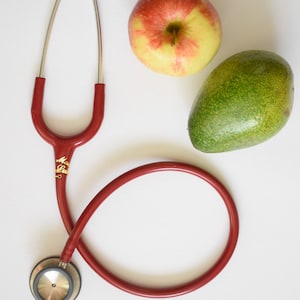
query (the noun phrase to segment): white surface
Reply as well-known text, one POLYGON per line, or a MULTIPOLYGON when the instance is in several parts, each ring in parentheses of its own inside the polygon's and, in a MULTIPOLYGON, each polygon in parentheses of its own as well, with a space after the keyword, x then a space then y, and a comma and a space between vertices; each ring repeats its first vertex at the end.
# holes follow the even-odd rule
MULTIPOLYGON (((147 162, 173 159, 192 163, 213 173, 228 187, 236 203, 240 218, 240 236, 237 248, 229 264, 217 278, 201 289, 179 298, 183 300, 201 299, 248 300, 283 299, 298 300, 300 296, 300 233, 300 182, 299 101, 300 43, 299 0, 265 0, 213 0, 222 20, 224 33, 222 47, 213 62, 202 72, 186 78, 171 78, 152 73, 137 61, 129 47, 127 32, 128 17, 136 1, 107 0, 99 2, 101 10, 104 50, 104 70, 106 86, 106 111, 102 128, 94 139, 75 153, 70 172, 68 189, 73 213, 76 218, 88 202, 104 184, 128 169, 147 162), (186 127, 189 111, 200 85, 212 69, 230 55, 246 49, 262 49, 274 51, 286 58, 293 68, 295 77, 295 102, 290 120, 281 132, 270 140, 258 146, 228 153, 209 155, 194 150, 189 141, 186 127)), ((1 208, 0 212, 1 228, 1 295, 3 299, 32 299, 28 286, 28 278, 34 264, 46 256, 59 254, 66 239, 66 234, 58 214, 55 198, 52 149, 38 136, 31 123, 30 108, 34 79, 38 72, 43 41, 53 0, 1 0, 0 5, 0 71, 1 87, 0 134, 2 139, 1 208)), ((167 284, 186 279, 196 273, 223 247, 227 218, 221 203, 212 206, 210 202, 197 200, 197 184, 183 178, 169 176, 155 177, 150 182, 145 179, 119 192, 98 212, 85 232, 85 237, 95 251, 96 257, 102 257, 111 268, 133 280, 138 279, 143 283, 156 275, 167 284), (157 186, 163 197, 153 191, 157 186), (169 181, 174 180, 174 192, 169 181), (168 277, 172 273, 176 278, 168 277)), ((46 66, 45 116, 50 127, 62 133, 73 133, 85 127, 89 120, 96 72, 97 55, 96 38, 92 1, 63 0, 55 25, 46 66)), ((83 285, 79 299, 131 300, 140 298, 115 289, 97 276, 75 252, 74 261, 81 270, 83 285)))

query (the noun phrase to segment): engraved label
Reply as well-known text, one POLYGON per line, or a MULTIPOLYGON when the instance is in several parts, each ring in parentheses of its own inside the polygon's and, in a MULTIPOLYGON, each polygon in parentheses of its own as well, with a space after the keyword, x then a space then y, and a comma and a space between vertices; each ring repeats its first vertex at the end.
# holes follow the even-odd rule
POLYGON ((57 162, 56 169, 56 174, 60 174, 55 176, 57 177, 55 178, 61 179, 62 177, 61 173, 62 174, 67 175, 68 173, 68 169, 70 165, 66 157, 64 156, 56 160, 56 164, 57 162))

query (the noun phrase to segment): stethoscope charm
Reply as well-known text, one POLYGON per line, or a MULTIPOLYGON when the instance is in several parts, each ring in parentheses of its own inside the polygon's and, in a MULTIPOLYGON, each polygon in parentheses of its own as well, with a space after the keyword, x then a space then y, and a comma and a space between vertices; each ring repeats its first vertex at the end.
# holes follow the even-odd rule
POLYGON ((43 260, 36 265, 31 274, 30 279, 30 288, 33 295, 35 299, 40 300, 74 300, 79 293, 81 286, 81 278, 79 272, 73 263, 63 264, 58 257, 51 257, 43 260))

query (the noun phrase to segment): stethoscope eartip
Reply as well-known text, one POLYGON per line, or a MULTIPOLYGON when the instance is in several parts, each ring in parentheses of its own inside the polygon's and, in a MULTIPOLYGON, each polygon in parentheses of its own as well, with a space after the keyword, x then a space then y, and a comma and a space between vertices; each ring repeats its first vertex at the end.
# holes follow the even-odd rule
POLYGON ((80 274, 77 268, 71 263, 66 265, 62 264, 59 257, 49 257, 39 262, 34 268, 31 274, 30 279, 30 288, 33 295, 35 299, 40 300, 74 300, 79 293, 81 286, 81 279, 80 274))

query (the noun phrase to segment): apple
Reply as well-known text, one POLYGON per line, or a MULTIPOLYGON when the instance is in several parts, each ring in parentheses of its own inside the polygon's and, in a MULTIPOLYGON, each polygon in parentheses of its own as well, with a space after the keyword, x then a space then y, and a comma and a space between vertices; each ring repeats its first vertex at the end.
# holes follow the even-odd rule
POLYGON ((184 76, 193 74, 204 68, 212 59, 219 49, 222 37, 221 21, 217 12, 211 3, 207 0, 139 0, 135 6, 129 18, 128 27, 130 45, 134 53, 141 62, 153 71, 164 74, 175 76, 184 76))

